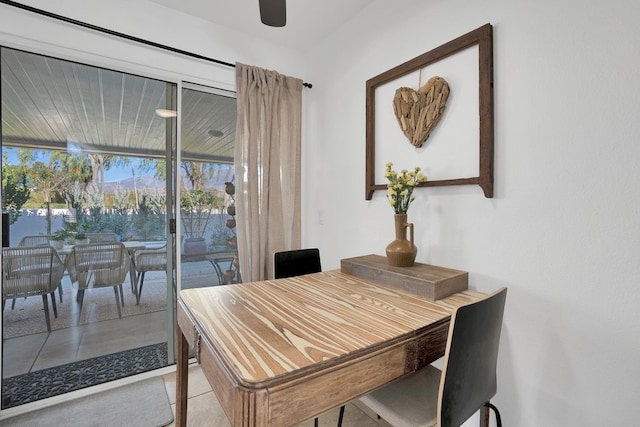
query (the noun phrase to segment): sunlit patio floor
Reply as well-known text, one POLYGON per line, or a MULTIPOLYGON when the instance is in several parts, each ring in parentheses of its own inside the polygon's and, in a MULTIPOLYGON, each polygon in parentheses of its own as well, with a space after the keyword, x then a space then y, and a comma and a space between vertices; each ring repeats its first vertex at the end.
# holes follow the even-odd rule
MULTIPOLYGON (((47 332, 41 296, 15 300, 15 309, 11 309, 11 301, 7 301, 3 314, 2 376, 6 378, 121 351, 167 342, 168 329, 166 307, 166 276, 164 272, 147 272, 140 303, 136 305, 135 297, 128 280, 123 284, 125 304, 122 308, 122 319, 118 318, 113 288, 90 289, 85 294, 81 317, 78 322, 78 304, 75 298, 76 292, 66 276, 63 280, 63 300, 61 304, 56 291, 58 314, 57 320, 51 311, 52 332, 47 332)), ((182 281, 186 287, 194 287, 218 285, 217 276, 209 263, 205 261, 182 264, 182 281)))

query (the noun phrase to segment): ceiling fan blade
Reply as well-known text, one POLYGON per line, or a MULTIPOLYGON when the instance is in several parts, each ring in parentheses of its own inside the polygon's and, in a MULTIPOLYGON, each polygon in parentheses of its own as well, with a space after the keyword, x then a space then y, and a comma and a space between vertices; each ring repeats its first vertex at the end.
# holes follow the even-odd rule
POLYGON ((276 27, 284 27, 286 24, 286 0, 259 0, 259 5, 261 18, 261 22, 266 25, 276 27))

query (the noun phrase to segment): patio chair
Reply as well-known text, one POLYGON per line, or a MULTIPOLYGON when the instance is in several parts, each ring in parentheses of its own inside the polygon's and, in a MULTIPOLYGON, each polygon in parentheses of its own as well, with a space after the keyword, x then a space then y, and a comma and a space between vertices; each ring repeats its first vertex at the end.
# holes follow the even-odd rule
POLYGON ((22 297, 42 296, 47 330, 51 333, 51 326, 47 296, 51 295, 52 304, 54 315, 57 319, 57 309, 55 299, 55 291, 62 279, 64 271, 64 266, 55 250, 49 246, 34 246, 32 247, 25 247, 3 248, 2 269, 2 309, 4 310, 6 300, 22 297))
POLYGON ((125 246, 119 242, 99 243, 74 246, 66 260, 66 265, 71 281, 78 284, 77 300, 79 304, 78 323, 80 319, 85 290, 90 288, 113 287, 115 295, 118 315, 121 319, 121 305, 124 306, 124 297, 122 285, 126 279, 131 263, 131 259, 125 246))
MULTIPOLYGON (((18 247, 48 246, 50 245, 51 235, 32 235, 30 236, 25 236, 19 241, 18 247)), ((63 300, 63 291, 61 281, 58 286, 59 300, 61 304, 63 300)), ((15 298, 12 303, 12 310, 15 306, 15 298)), ((64 264, 64 257, 61 257, 61 259, 64 264)))
POLYGON ((118 238, 116 234, 111 232, 106 232, 108 233, 87 233, 87 237, 90 243, 115 242, 118 242, 118 238))
POLYGON ((166 271, 167 260, 166 243, 162 246, 157 248, 136 250, 134 254, 134 265, 137 272, 136 279, 136 283, 140 285, 137 287, 136 304, 139 304, 144 282, 145 273, 149 271, 166 271))
POLYGON ((18 246, 19 247, 47 246, 50 245, 50 235, 32 235, 30 236, 23 236, 19 243, 18 246))

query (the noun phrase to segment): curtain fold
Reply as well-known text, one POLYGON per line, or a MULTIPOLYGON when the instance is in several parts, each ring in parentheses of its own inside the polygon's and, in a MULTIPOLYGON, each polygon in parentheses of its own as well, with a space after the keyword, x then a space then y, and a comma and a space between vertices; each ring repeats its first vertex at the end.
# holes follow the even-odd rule
POLYGON ((300 181, 302 80, 282 75, 276 72, 238 63, 236 67, 237 91, 237 122, 235 152, 236 208, 238 248, 241 275, 244 282, 273 278, 273 252, 299 248, 301 239, 301 210, 300 181))

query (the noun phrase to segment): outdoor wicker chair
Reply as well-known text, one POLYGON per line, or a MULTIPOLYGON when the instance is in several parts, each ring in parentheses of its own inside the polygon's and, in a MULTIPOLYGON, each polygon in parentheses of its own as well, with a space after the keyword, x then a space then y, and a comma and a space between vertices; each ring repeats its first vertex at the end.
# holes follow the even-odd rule
POLYGON ((33 235, 29 236, 23 236, 18 245, 20 247, 46 246, 50 245, 50 235, 33 235))
POLYGON ((2 269, 2 309, 4 310, 6 300, 22 297, 41 296, 43 301, 47 331, 51 332, 51 326, 47 296, 50 293, 54 315, 57 319, 57 310, 55 298, 55 291, 62 279, 64 271, 64 266, 55 249, 49 246, 34 246, 32 247, 23 247, 3 248, 2 269))
POLYGON ((115 242, 118 242, 118 237, 115 233, 109 232, 105 232, 107 233, 87 233, 87 237, 90 243, 115 242))
POLYGON ((122 243, 116 242, 112 243, 100 243, 74 246, 66 260, 66 266, 72 283, 77 283, 78 287, 77 300, 79 304, 78 323, 80 319, 85 290, 90 288, 113 287, 115 295, 118 315, 121 319, 121 305, 124 306, 124 297, 122 286, 128 274, 131 262, 130 254, 122 243))
POLYGON ((145 273, 149 271, 166 271, 167 257, 166 244, 158 248, 137 250, 134 255, 134 263, 137 273, 135 281, 140 283, 137 288, 136 303, 139 304, 144 281, 145 273))
MULTIPOLYGON (((30 236, 24 236, 20 241, 18 245, 20 247, 47 246, 49 246, 51 237, 50 235, 32 235, 30 236)), ((61 304, 63 300, 63 291, 61 281, 58 286, 59 300, 61 304)), ((15 306, 15 298, 12 303, 12 310, 15 306)), ((59 257, 64 264, 64 256, 59 257)))

